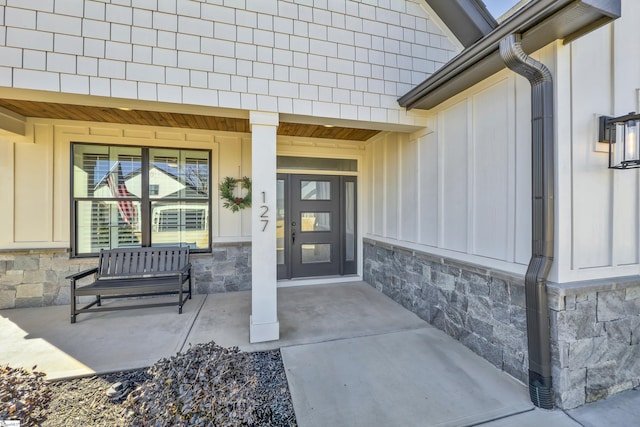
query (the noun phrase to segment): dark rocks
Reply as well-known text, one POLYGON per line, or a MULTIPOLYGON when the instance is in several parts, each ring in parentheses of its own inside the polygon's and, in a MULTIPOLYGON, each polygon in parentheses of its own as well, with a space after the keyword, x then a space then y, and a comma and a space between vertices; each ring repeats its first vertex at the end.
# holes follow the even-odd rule
POLYGON ((19 419, 22 426, 62 427, 67 426, 297 426, 285 372, 279 350, 244 354, 235 348, 225 349, 212 342, 193 346, 187 351, 159 361, 150 368, 47 383, 43 379, 44 374, 6 367, 0 368, 0 420, 19 419), (128 383, 130 392, 112 401, 107 391, 116 383, 128 383))
POLYGON ((130 385, 129 390, 139 386, 150 378, 145 369, 138 369, 129 371, 120 372, 104 375, 57 381, 49 383, 52 394, 52 399, 47 411, 47 419, 42 425, 46 427, 98 426, 123 427, 128 426, 123 416, 122 402, 126 396, 126 392, 120 398, 111 400, 107 392, 114 383, 126 383, 130 385))
POLYGON ((0 366, 0 420, 20 420, 22 425, 29 426, 39 426, 45 417, 45 410, 51 398, 51 393, 46 383, 43 378, 44 374, 33 370, 29 372, 21 368, 12 368, 8 366, 0 366))
POLYGON ((236 348, 223 348, 212 342, 193 346, 184 353, 159 361, 149 369, 148 373, 151 377, 129 395, 124 404, 128 423, 135 426, 171 425, 234 426, 241 425, 254 426, 285 426, 296 425, 283 367, 278 352, 256 354, 242 353, 236 348))

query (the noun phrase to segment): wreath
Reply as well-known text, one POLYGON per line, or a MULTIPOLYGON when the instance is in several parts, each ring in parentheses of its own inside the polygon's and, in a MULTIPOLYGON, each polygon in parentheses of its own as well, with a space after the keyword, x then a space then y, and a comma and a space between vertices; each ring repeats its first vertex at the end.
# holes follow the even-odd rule
POLYGON ((237 179, 230 177, 225 177, 221 184, 219 185, 220 197, 224 201, 223 206, 230 209, 233 213, 251 206, 251 179, 245 176, 241 179, 237 179), (238 183, 241 183, 241 188, 248 191, 244 197, 238 197, 234 195, 234 189, 236 189, 238 183))

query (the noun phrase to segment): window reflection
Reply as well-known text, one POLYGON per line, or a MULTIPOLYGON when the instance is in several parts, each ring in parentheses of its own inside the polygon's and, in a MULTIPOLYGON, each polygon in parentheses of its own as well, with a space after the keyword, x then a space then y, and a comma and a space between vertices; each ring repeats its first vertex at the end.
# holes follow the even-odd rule
POLYGON ((331 200, 331 182, 327 181, 308 181, 302 180, 301 185, 300 196, 301 200, 331 200))
POLYGON ((301 232, 308 232, 331 231, 331 212, 301 212, 301 232))

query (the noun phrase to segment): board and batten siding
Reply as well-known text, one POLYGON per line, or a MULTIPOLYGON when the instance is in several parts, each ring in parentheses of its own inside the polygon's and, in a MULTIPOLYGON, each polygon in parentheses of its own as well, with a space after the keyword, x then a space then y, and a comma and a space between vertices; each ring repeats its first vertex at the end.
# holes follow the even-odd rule
POLYGON ((1 190, 3 205, 0 224, 0 249, 68 248, 70 243, 70 146, 72 142, 87 143, 211 150, 212 156, 212 203, 214 212, 222 211, 213 217, 212 230, 214 238, 224 236, 229 233, 235 237, 250 236, 249 214, 245 212, 234 216, 226 215, 217 198, 217 181, 226 174, 237 176, 239 172, 250 174, 251 163, 245 159, 250 156, 251 135, 209 132, 193 130, 120 125, 100 123, 58 121, 40 119, 30 119, 28 128, 34 134, 33 143, 3 142, 0 160, 0 170, 4 178, 1 190))
MULTIPOLYGON (((70 148, 71 142, 211 150, 211 198, 213 211, 211 222, 213 242, 249 242, 251 234, 250 209, 234 213, 223 207, 218 195, 218 184, 227 176, 238 178, 245 176, 251 177, 251 150, 252 140, 250 134, 155 127, 40 119, 28 119, 28 130, 34 135, 32 143, 1 141, 0 146, 0 198, 3 204, 0 210, 0 249, 68 248, 70 244, 70 148)), ((347 158, 360 160, 364 152, 364 143, 357 142, 296 137, 278 137, 278 155, 347 158)))
POLYGON ((559 236, 566 244, 563 248, 571 249, 572 257, 563 260, 562 279, 568 281, 614 276, 635 275, 640 273, 640 176, 638 169, 621 171, 607 169, 608 157, 606 144, 597 144, 597 117, 601 115, 620 116, 632 111, 640 111, 640 57, 630 52, 640 52, 640 28, 637 24, 637 18, 640 14, 640 3, 633 0, 623 0, 622 5, 622 17, 611 24, 595 31, 572 43, 560 52, 559 63, 564 63, 567 70, 564 84, 571 83, 569 110, 562 110, 558 116, 559 135, 570 135, 570 143, 561 154, 560 173, 569 169, 570 176, 562 175, 568 182, 560 191, 571 200, 571 206, 563 206, 566 210, 559 236))
POLYGON ((529 121, 530 106, 517 104, 516 92, 527 89, 526 82, 520 82, 509 72, 505 71, 444 104, 434 111, 428 129, 411 134, 390 133, 379 136, 368 144, 366 164, 371 168, 367 202, 367 237, 410 248, 518 273, 523 273, 529 260, 531 236, 530 224, 530 133, 518 133, 515 124, 529 121))
MULTIPOLYGON (((531 145, 530 84, 523 78, 508 70, 504 70, 430 110, 430 126, 424 131, 409 135, 385 134, 373 140, 367 148, 368 163, 373 169, 367 201, 370 210, 365 236, 413 249, 514 273, 524 273, 531 253, 531 145), (383 173, 395 172, 396 179, 383 178, 383 173)), ((555 254, 549 281, 560 283, 638 275, 640 271, 640 169, 622 171, 608 169, 608 147, 597 142, 598 115, 620 116, 640 109, 640 56, 628 52, 640 52, 640 29, 634 17, 640 16, 640 2, 623 0, 623 17, 568 44, 557 41, 531 55, 550 69, 554 77, 555 143, 555 254)))

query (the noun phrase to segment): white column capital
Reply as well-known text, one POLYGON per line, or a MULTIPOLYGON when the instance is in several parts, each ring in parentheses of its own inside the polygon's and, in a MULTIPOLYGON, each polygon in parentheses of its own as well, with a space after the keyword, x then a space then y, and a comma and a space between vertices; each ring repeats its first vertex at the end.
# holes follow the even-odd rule
POLYGON ((254 125, 273 126, 279 126, 279 114, 277 113, 257 111, 250 111, 250 123, 253 128, 254 125))

